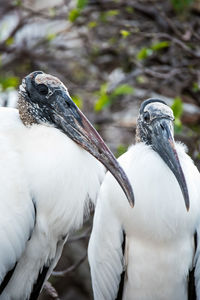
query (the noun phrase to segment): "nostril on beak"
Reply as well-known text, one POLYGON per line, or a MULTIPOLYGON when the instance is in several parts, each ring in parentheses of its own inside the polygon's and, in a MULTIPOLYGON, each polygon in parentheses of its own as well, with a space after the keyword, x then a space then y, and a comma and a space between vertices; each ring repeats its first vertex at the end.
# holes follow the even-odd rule
POLYGON ((160 125, 162 129, 163 131, 164 129, 164 127, 161 123, 160 125))
POLYGON ((102 155, 102 153, 103 153, 101 149, 98 149, 99 154, 102 155))

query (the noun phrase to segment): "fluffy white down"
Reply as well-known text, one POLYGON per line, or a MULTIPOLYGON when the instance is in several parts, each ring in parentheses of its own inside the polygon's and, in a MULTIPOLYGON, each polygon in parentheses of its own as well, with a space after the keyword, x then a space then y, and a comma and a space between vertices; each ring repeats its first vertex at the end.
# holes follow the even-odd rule
MULTIPOLYGON (((183 146, 176 143, 176 147, 182 168, 185 175, 189 191, 190 203, 190 211, 186 210, 182 193, 175 177, 171 171, 161 159, 158 154, 143 143, 131 147, 119 160, 121 165, 127 174, 132 184, 135 196, 135 207, 131 209, 124 195, 111 176, 107 174, 102 185, 95 213, 93 229, 89 246, 89 257, 94 295, 95 300, 110 300, 116 297, 121 273, 123 266, 123 260, 121 248, 122 229, 126 235, 125 266, 126 270, 124 294, 122 299, 131 300, 187 300, 187 275, 192 266, 194 257, 194 232, 199 230, 198 225, 200 218, 200 175, 189 156, 185 152, 183 146)), ((197 295, 200 299, 200 290, 197 295)), ((195 274, 199 278, 200 274, 195 274)))
POLYGON ((0 282, 2 281, 8 270, 12 269, 24 250, 25 244, 29 237, 34 224, 34 208, 30 194, 28 190, 26 179, 22 175, 22 170, 20 167, 19 156, 17 152, 13 150, 8 138, 4 137, 3 138, 0 133, 0 180, 1 184, 0 203, 0 235, 1 239, 0 254, 0 259, 1 263, 0 270, 0 282))
POLYGON ((90 198, 94 203, 104 174, 104 168, 97 160, 57 129, 45 126, 37 125, 27 128, 20 121, 17 109, 0 108, 0 139, 1 143, 0 150, 0 164, 1 168, 0 177, 1 183, 0 206, 1 215, 0 222, 1 243, 0 256, 0 281, 4 274, 4 270, 15 263, 24 251, 24 253, 16 267, 15 272, 1 297, 2 300, 9 299, 21 300, 30 292, 32 285, 38 274, 38 270, 46 263, 51 261, 53 267, 59 258, 65 240, 68 233, 79 228, 83 222, 84 213, 90 198), (34 222, 33 218, 34 212, 32 198, 36 205, 37 215, 36 224, 31 239, 25 244, 34 222), (15 209, 19 207, 19 212, 15 209))

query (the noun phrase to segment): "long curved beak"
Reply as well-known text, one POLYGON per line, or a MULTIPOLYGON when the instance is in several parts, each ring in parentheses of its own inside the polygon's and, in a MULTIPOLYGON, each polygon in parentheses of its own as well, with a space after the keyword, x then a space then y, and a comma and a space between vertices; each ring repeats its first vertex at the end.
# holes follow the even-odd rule
POLYGON ((184 174, 181 167, 177 152, 176 151, 173 137, 172 132, 172 121, 168 119, 160 118, 162 119, 155 119, 152 124, 152 147, 160 156, 168 166, 174 174, 178 182, 181 189, 187 210, 189 210, 190 203, 189 202, 189 197, 188 190, 184 174))
POLYGON ((132 207, 134 206, 134 196, 132 188, 130 183, 125 173, 117 161, 112 153, 108 148, 100 136, 91 124, 80 110, 74 103, 67 93, 63 91, 58 97, 60 98, 52 108, 52 118, 57 127, 62 129, 63 132, 74 141, 91 154, 103 164, 112 174, 116 179, 122 188, 127 197, 129 202, 132 207))

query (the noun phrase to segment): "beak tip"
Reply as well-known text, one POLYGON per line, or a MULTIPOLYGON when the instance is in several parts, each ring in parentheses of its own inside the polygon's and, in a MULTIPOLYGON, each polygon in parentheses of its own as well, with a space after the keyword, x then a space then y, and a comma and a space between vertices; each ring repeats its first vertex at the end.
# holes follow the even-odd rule
POLYGON ((190 207, 189 203, 186 203, 186 208, 188 213, 190 208, 190 207))
POLYGON ((135 200, 133 192, 132 193, 131 198, 129 195, 128 200, 131 207, 132 208, 134 208, 135 202, 135 200))
POLYGON ((186 194, 185 193, 183 194, 186 208, 188 213, 190 208, 190 204, 188 191, 187 189, 186 194))

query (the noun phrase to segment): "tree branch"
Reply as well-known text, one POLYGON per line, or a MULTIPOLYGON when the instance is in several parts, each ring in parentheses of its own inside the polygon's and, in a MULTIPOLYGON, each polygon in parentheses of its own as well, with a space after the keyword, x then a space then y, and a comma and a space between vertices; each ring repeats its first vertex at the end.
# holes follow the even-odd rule
POLYGON ((65 270, 61 271, 53 271, 52 274, 53 276, 58 277, 64 277, 68 274, 72 272, 78 268, 85 260, 87 256, 87 251, 82 258, 76 263, 71 266, 65 270))

